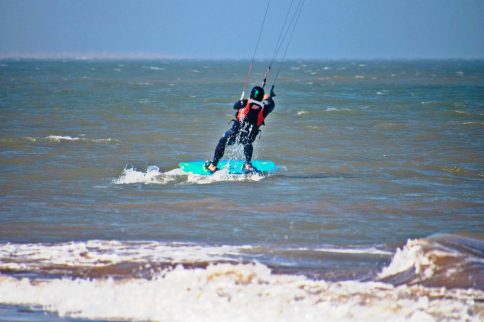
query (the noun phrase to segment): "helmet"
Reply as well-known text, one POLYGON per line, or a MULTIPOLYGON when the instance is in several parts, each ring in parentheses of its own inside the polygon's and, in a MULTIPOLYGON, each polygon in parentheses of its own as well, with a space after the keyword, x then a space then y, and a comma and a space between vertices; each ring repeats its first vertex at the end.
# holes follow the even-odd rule
POLYGON ((250 96, 250 98, 255 100, 258 101, 262 101, 264 96, 264 90, 263 88, 259 86, 255 86, 251 91, 250 96))

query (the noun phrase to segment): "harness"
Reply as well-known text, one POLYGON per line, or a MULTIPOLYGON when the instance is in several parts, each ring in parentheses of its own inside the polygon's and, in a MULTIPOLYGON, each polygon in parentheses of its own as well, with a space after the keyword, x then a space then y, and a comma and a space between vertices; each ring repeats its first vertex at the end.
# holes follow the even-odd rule
POLYGON ((237 113, 237 117, 236 117, 239 122, 247 122, 251 124, 255 125, 259 127, 264 124, 264 117, 263 113, 264 109, 264 105, 260 102, 255 100, 249 99, 245 107, 240 109, 237 113))

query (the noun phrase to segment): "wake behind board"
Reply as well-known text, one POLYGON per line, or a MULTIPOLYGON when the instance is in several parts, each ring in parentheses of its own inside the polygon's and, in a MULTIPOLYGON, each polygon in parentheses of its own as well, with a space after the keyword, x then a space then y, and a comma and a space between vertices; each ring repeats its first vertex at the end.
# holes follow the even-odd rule
MULTIPOLYGON (((191 161, 189 162, 183 162, 179 163, 180 168, 187 173, 191 173, 201 175, 211 175, 212 173, 204 167, 205 161, 191 161)), ((245 161, 241 160, 220 160, 217 167, 219 170, 227 169, 229 174, 244 174, 243 167, 245 161)), ((268 160, 255 160, 257 161, 252 161, 252 165, 258 170, 263 173, 268 173, 275 172, 276 168, 276 164, 272 161, 268 160)))

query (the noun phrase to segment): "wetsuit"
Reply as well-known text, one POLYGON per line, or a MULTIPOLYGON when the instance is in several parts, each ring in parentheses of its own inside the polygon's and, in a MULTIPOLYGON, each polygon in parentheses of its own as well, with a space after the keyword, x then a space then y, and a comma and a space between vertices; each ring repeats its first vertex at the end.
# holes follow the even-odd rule
MULTIPOLYGON (((232 128, 225 132, 225 133, 220 140, 215 150, 214 157, 212 163, 216 166, 224 154, 226 146, 236 143, 244 144, 244 153, 247 164, 251 162, 253 151, 252 143, 256 138, 260 131, 260 127, 257 123, 257 118, 251 117, 247 117, 242 121, 237 120, 237 115, 240 110, 247 106, 248 100, 244 99, 236 102, 233 107, 236 111, 236 120, 235 118, 232 128)), ((270 97, 262 102, 263 106, 262 116, 265 118, 274 110, 275 106, 274 100, 270 97)))

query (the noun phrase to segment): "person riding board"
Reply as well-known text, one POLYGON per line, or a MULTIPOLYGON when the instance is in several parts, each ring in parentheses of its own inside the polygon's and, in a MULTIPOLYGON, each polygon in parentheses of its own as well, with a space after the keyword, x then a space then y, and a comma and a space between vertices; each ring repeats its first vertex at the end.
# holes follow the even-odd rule
POLYGON ((251 91, 249 99, 243 99, 235 102, 233 108, 237 110, 233 125, 220 139, 215 149, 213 160, 205 162, 205 168, 212 173, 218 170, 217 165, 219 161, 223 156, 226 147, 235 143, 241 143, 244 147, 245 162, 243 168, 245 173, 254 173, 259 171, 251 164, 253 149, 252 144, 256 138, 260 131, 260 126, 264 125, 264 119, 275 109, 275 103, 272 98, 276 96, 272 88, 269 94, 265 94, 263 88, 259 86, 255 86, 251 91))

